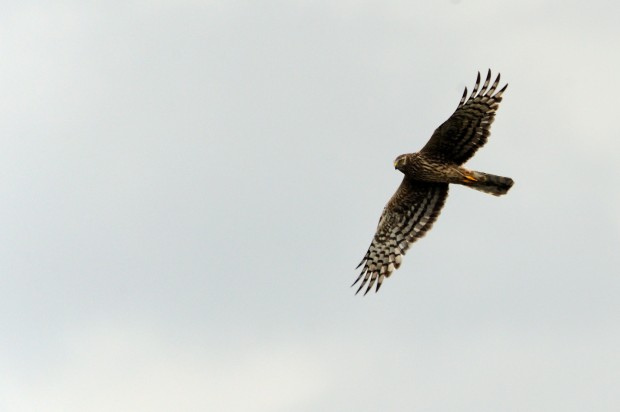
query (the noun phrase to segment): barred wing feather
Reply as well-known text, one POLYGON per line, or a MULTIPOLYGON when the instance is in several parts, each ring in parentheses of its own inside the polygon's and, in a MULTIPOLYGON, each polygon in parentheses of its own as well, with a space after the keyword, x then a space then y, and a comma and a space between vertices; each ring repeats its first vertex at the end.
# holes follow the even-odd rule
POLYGON ((460 165, 464 163, 474 155, 476 151, 486 143, 490 134, 490 127, 494 120, 496 112, 502 99, 502 95, 507 88, 507 84, 497 92, 500 79, 499 73, 496 79, 490 87, 491 71, 489 70, 484 83, 480 89, 480 73, 478 73, 477 81, 471 94, 467 99, 467 87, 457 108, 450 118, 437 128, 426 145, 422 148, 421 152, 442 160, 460 165))
POLYGON ((362 271, 352 286, 362 280, 356 294, 367 284, 365 294, 369 293, 375 283, 377 292, 385 278, 390 276, 392 272, 400 266, 403 256, 412 244, 429 230, 439 215, 448 193, 448 183, 430 183, 411 180, 405 177, 397 190, 383 210, 376 232, 369 248, 358 267, 363 266, 362 271))

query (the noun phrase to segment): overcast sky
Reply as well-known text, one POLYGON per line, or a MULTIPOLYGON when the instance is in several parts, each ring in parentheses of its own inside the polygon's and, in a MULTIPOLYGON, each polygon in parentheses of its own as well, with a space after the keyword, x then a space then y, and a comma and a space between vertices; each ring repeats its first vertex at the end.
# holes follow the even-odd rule
POLYGON ((379 411, 513 411, 614 412, 620 409, 620 134, 618 126, 620 7, 618 1, 431 1, 220 1, 176 0, 83 2, 3 1, 0 29, 0 410, 9 412, 160 411, 302 412, 379 411), (411 248, 402 265, 375 295, 354 296, 355 267, 367 249, 383 207, 403 177, 391 164, 398 154, 417 151, 456 107, 465 86, 472 88, 477 72, 491 69, 509 83, 488 143, 467 165, 474 169, 512 177, 516 184, 507 196, 498 198, 461 187, 453 187, 441 216, 429 234, 411 248))

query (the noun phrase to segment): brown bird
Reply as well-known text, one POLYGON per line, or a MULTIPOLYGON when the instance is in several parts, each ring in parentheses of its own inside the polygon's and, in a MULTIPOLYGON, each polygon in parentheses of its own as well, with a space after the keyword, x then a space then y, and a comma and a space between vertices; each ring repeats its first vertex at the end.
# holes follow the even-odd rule
POLYGON ((494 117, 507 85, 497 91, 500 78, 499 74, 490 87, 491 71, 489 70, 484 83, 480 89, 480 72, 473 90, 468 99, 466 88, 456 110, 449 119, 436 129, 428 142, 419 152, 400 155, 394 160, 394 167, 404 174, 403 181, 383 210, 376 232, 368 250, 357 268, 363 265, 362 271, 352 286, 362 280, 356 294, 367 284, 365 295, 370 291, 375 283, 377 292, 385 278, 401 265, 403 256, 411 245, 429 230, 439 215, 447 197, 449 184, 459 184, 497 196, 506 194, 513 184, 513 179, 470 170, 460 166, 474 155, 476 151, 486 143, 494 117))

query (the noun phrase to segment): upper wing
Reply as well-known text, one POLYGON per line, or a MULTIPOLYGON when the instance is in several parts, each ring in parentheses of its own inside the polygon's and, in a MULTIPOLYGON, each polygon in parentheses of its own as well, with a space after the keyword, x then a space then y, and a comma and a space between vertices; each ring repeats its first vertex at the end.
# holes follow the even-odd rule
POLYGON ((507 84, 495 94, 500 78, 499 74, 493 84, 488 88, 491 77, 490 69, 482 88, 478 91, 480 83, 480 74, 479 72, 475 86, 470 96, 466 101, 467 87, 456 110, 450 118, 437 128, 426 145, 422 148, 421 152, 460 165, 472 157, 477 150, 485 144, 490 133, 490 127, 494 119, 498 106, 502 99, 502 94, 507 89, 507 84))
POLYGON ((376 232, 369 248, 364 257, 358 266, 364 265, 360 274, 353 285, 364 278, 356 294, 368 283, 365 295, 378 279, 376 291, 378 291, 385 277, 389 277, 392 271, 400 266, 402 257, 413 242, 422 237, 431 227, 438 216, 447 196, 448 190, 448 183, 430 183, 410 180, 406 176, 397 190, 383 210, 376 232))

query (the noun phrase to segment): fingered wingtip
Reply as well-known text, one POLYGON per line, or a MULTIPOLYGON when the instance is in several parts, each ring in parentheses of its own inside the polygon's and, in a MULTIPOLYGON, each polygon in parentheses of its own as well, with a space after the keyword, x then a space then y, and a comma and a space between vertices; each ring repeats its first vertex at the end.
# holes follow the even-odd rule
POLYGON ((361 279, 361 282, 355 293, 357 295, 365 288, 362 296, 366 296, 375 286, 375 292, 378 292, 380 288, 384 278, 376 273, 362 271, 351 287, 356 286, 361 279))
POLYGON ((493 95, 493 97, 500 98, 502 93, 506 90, 508 84, 505 85, 496 93, 497 88, 501 80, 501 73, 498 73, 495 79, 491 85, 492 71, 489 67, 484 82, 481 82, 482 77, 480 71, 477 72, 476 82, 472 91, 468 98, 464 100, 462 99, 458 107, 460 107, 471 100, 476 98, 480 96, 489 96, 493 95))
POLYGON ((356 285, 360 280, 362 277, 363 273, 361 273, 353 283, 352 283, 350 287, 352 287, 356 285))

